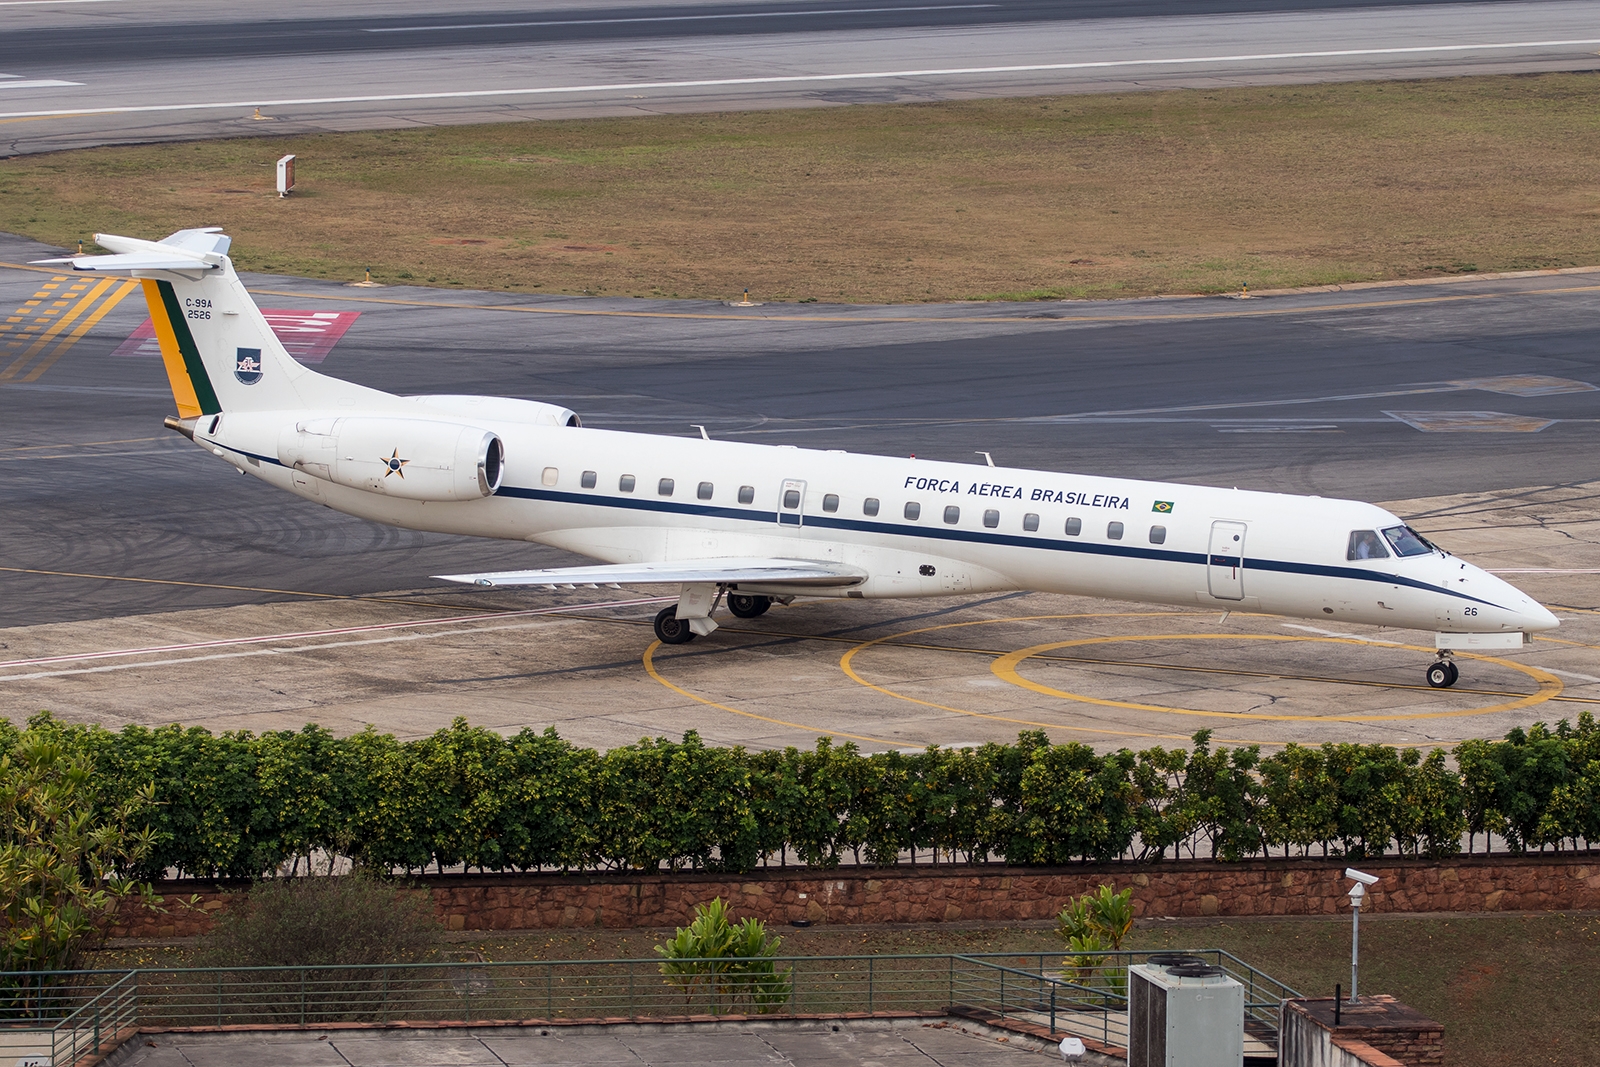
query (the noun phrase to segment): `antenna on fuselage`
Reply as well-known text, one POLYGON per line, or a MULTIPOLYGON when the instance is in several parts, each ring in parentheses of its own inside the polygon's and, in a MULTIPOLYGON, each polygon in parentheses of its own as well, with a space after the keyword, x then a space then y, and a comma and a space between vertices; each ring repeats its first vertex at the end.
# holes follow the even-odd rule
POLYGON ((698 424, 691 424, 692 428, 698 429, 703 440, 710 441, 706 426, 698 424))
POLYGON ((985 457, 988 467, 995 467, 996 465, 990 453, 986 451, 978 451, 974 453, 985 457))

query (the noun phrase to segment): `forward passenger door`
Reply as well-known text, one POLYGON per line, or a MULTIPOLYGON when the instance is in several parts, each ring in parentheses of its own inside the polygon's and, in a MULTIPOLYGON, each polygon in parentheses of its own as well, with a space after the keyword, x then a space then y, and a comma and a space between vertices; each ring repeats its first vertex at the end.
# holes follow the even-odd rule
POLYGON ((1212 523, 1208 561, 1208 588, 1211 595, 1217 599, 1240 600, 1244 599, 1243 580, 1245 535, 1247 530, 1246 523, 1224 520, 1219 520, 1212 523))

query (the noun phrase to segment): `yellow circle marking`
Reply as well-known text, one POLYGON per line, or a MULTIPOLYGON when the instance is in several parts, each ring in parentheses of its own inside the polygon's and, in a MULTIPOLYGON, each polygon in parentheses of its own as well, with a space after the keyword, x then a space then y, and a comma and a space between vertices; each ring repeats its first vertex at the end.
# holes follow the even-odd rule
MULTIPOLYGON (((858 684, 893 698, 930 708, 955 714, 1028 727, 1121 737, 1135 737, 1151 739, 1189 741, 1190 735, 1092 728, 1037 721, 976 711, 939 704, 906 695, 868 681, 855 670, 853 662, 857 654, 877 645, 921 634, 962 627, 1018 622, 1117 617, 1155 617, 1196 615, 1196 612, 1123 612, 1119 613, 1087 613, 999 618, 945 624, 892 634, 860 643, 844 653, 840 660, 841 670, 858 684)), ((1233 738, 1217 738, 1218 743, 1280 745, 1282 741, 1261 741, 1233 738)))
MULTIPOLYGON (((1254 640, 1284 642, 1304 641, 1371 646, 1375 643, 1359 639, 1303 635, 1251 634, 1163 634, 1155 635, 1095 637, 1042 644, 1012 652, 995 659, 990 669, 1000 679, 1044 695, 1101 706, 1179 715, 1244 720, 1328 722, 1367 722, 1480 716, 1544 703, 1562 692, 1564 685, 1558 677, 1545 671, 1499 657, 1464 652, 1456 653, 1471 659, 1497 664, 1526 674, 1540 685, 1538 691, 1513 700, 1477 709, 1373 715, 1296 715, 1211 711, 1100 698, 1053 688, 1024 678, 1018 671, 1020 664, 1029 658, 1060 649, 1123 642, 1189 640, 1254 640)), ((1378 647, 1434 652, 1425 646, 1385 644, 1378 647)))
POLYGON ((663 644, 657 639, 647 647, 642 658, 644 668, 654 680, 671 690, 693 701, 736 715, 806 732, 816 731, 818 735, 841 737, 894 747, 903 747, 904 743, 799 724, 742 710, 701 697, 673 683, 661 675, 654 663, 654 654, 663 644))

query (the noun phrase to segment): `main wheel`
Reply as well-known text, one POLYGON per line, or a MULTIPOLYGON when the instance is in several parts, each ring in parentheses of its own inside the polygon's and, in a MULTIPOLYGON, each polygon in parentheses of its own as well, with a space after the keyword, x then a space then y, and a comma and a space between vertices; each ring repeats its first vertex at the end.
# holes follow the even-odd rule
POLYGON ((1447 688, 1453 685, 1459 676, 1459 672, 1452 662, 1442 660, 1435 663, 1428 668, 1426 676, 1428 686, 1436 688, 1447 688))
POLYGON ((696 636, 686 620, 676 618, 676 605, 671 605, 659 611, 654 621, 654 630, 658 639, 665 644, 674 645, 687 643, 696 636))
POLYGON ((1450 672, 1450 680, 1449 684, 1452 686, 1459 680, 1459 667, 1452 661, 1447 661, 1450 672))
POLYGON ((756 618, 764 614, 769 608, 771 604, 771 597, 753 594, 731 593, 726 598, 727 605, 731 613, 739 618, 746 619, 756 618))

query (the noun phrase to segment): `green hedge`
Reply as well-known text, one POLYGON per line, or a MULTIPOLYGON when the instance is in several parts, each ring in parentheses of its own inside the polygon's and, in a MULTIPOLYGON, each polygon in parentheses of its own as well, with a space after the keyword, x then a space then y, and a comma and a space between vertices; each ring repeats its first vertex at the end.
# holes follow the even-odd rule
MULTIPOLYGON (((1498 834, 1514 851, 1600 840, 1600 729, 1587 712, 1576 725, 1513 730, 1503 742, 1472 741, 1428 755, 1376 745, 1291 746, 1266 757, 1255 747, 1212 749, 1208 730, 1195 734, 1191 748, 1097 753, 1080 743, 1051 744, 1044 732, 1023 732, 1015 744, 870 754, 822 738, 812 750, 755 751, 706 747, 692 731, 677 742, 653 738, 603 753, 570 745, 551 730, 504 736, 460 721, 429 737, 405 743, 371 729, 342 739, 317 726, 256 736, 179 727, 106 729, 65 725, 41 713, 26 729, 54 736, 92 756, 100 795, 109 800, 154 782, 159 803, 149 821, 160 843, 139 875, 156 878, 169 868, 197 877, 254 877, 316 852, 341 854, 378 869, 415 871, 460 865, 483 870, 748 870, 764 862, 832 866, 847 858, 879 865, 920 858, 1046 865, 1125 858, 1151 860, 1198 855, 1232 861, 1265 854, 1452 855, 1465 832, 1498 834)), ((0 719, 0 750, 8 749, 20 734, 0 719)))

